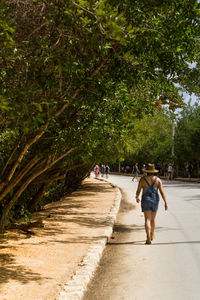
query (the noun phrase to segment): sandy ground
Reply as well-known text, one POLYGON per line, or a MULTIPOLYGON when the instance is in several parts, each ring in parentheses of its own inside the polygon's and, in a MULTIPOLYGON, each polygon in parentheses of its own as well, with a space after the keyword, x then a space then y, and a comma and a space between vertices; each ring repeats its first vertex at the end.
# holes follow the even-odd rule
POLYGON ((104 229, 107 224, 106 218, 110 211, 116 195, 116 190, 108 183, 89 178, 85 180, 82 186, 79 190, 57 202, 46 205, 42 211, 34 215, 34 220, 41 219, 45 227, 41 228, 31 228, 31 233, 27 234, 20 230, 11 230, 0 236, 0 300, 19 300, 23 299, 46 300, 56 299, 64 284, 71 279, 86 254, 92 243, 101 238, 104 229))

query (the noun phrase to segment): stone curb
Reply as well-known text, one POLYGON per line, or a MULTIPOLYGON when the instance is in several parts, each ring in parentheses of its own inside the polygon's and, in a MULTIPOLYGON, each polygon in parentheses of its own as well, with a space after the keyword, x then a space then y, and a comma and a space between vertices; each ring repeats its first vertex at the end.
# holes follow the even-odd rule
POLYGON ((111 236, 113 231, 113 227, 119 210, 122 196, 119 188, 112 184, 111 185, 117 189, 117 195, 111 208, 110 212, 107 217, 108 224, 111 224, 106 229, 101 239, 94 243, 89 249, 87 254, 79 265, 77 270, 70 281, 67 282, 64 286, 63 291, 60 292, 60 294, 56 300, 81 300, 83 297, 86 290, 87 286, 91 279, 97 267, 102 256, 103 252, 108 240, 111 236))

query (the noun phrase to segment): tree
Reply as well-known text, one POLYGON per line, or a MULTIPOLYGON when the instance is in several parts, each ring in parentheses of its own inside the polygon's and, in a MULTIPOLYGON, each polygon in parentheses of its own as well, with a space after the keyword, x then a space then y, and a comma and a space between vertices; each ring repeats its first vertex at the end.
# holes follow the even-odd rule
POLYGON ((171 138, 172 125, 170 120, 166 112, 162 111, 155 110, 153 115, 149 116, 149 114, 140 120, 132 122, 132 130, 130 130, 127 139, 126 137, 125 158, 125 163, 133 165, 135 161, 141 165, 144 163, 152 162, 159 165, 164 167, 164 166, 171 158, 171 147, 172 143, 171 138))
POLYGON ((185 172, 187 163, 191 161, 194 167, 193 176, 199 176, 199 166, 200 160, 199 156, 200 152, 200 114, 200 106, 197 104, 193 106, 188 105, 188 107, 182 111, 182 112, 177 124, 175 139, 175 152, 176 150, 177 163, 182 174, 186 173, 185 172))
POLYGON ((14 205, 21 199, 24 192, 30 190, 30 197, 34 197, 31 186, 39 180, 46 181, 52 171, 56 178, 65 174, 66 167, 72 169, 80 163, 89 167, 89 163, 115 151, 115 147, 126 134, 128 117, 130 110, 136 117, 152 111, 154 106, 167 103, 173 107, 182 103, 175 83, 185 80, 189 76, 188 63, 197 60, 200 45, 195 41, 199 34, 198 20, 199 14, 199 4, 195 1, 109 1, 105 0, 93 1, 71 1, 41 0, 17 2, 13 0, 6 0, 9 11, 3 10, 0 16, 5 36, 9 39, 8 51, 1 51, 1 73, 0 102, 1 112, 0 117, 2 142, 0 150, 4 154, 1 163, 2 170, 0 188, 0 199, 3 214, 2 223, 14 205))

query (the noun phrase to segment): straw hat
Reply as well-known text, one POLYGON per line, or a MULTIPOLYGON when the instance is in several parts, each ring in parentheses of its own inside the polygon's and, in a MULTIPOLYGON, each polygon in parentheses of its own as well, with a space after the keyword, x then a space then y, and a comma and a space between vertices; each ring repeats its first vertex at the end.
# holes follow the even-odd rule
POLYGON ((150 163, 146 166, 148 167, 141 170, 145 173, 155 173, 159 172, 159 171, 155 169, 155 165, 154 164, 150 164, 150 163))

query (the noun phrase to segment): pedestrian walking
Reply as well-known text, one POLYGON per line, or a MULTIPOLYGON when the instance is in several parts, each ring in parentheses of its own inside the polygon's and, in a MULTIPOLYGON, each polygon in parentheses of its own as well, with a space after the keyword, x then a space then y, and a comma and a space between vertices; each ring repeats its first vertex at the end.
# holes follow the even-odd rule
POLYGON ((110 168, 108 165, 108 163, 105 167, 105 173, 107 179, 108 177, 108 176, 110 168))
POLYGON ((164 177, 167 181, 168 175, 168 166, 167 163, 164 167, 164 172, 163 170, 164 174, 164 177))
POLYGON ((102 177, 104 177, 105 171, 105 165, 103 163, 100 168, 101 176, 102 177))
POLYGON ((131 168, 129 168, 131 167, 127 165, 125 168, 125 171, 127 174, 130 173, 131 168))
POLYGON ((173 168, 171 164, 168 165, 167 176, 167 180, 172 180, 173 176, 173 168))
POLYGON ((100 169, 99 171, 99 167, 97 164, 94 168, 95 177, 98 178, 99 177, 100 169))
POLYGON ((132 170, 133 176, 132 180, 133 182, 136 178, 136 181, 138 181, 138 176, 140 172, 139 168, 138 167, 138 163, 134 163, 136 164, 134 165, 132 170))
POLYGON ((186 171, 187 171, 188 178, 191 178, 192 170, 193 170, 193 166, 191 162, 189 162, 186 167, 186 171))
POLYGON ((138 184, 138 187, 136 193, 136 202, 140 204, 140 200, 139 196, 142 189, 143 190, 142 195, 141 204, 142 212, 144 212, 145 223, 146 237, 146 244, 151 244, 151 241, 154 239, 155 235, 154 233, 155 229, 155 219, 159 204, 159 197, 158 190, 159 190, 165 204, 165 210, 169 209, 168 208, 166 197, 162 186, 162 181, 154 175, 159 171, 155 169, 155 165, 153 164, 148 164, 146 169, 142 170, 142 171, 146 173, 148 175, 141 177, 141 178, 138 184))

